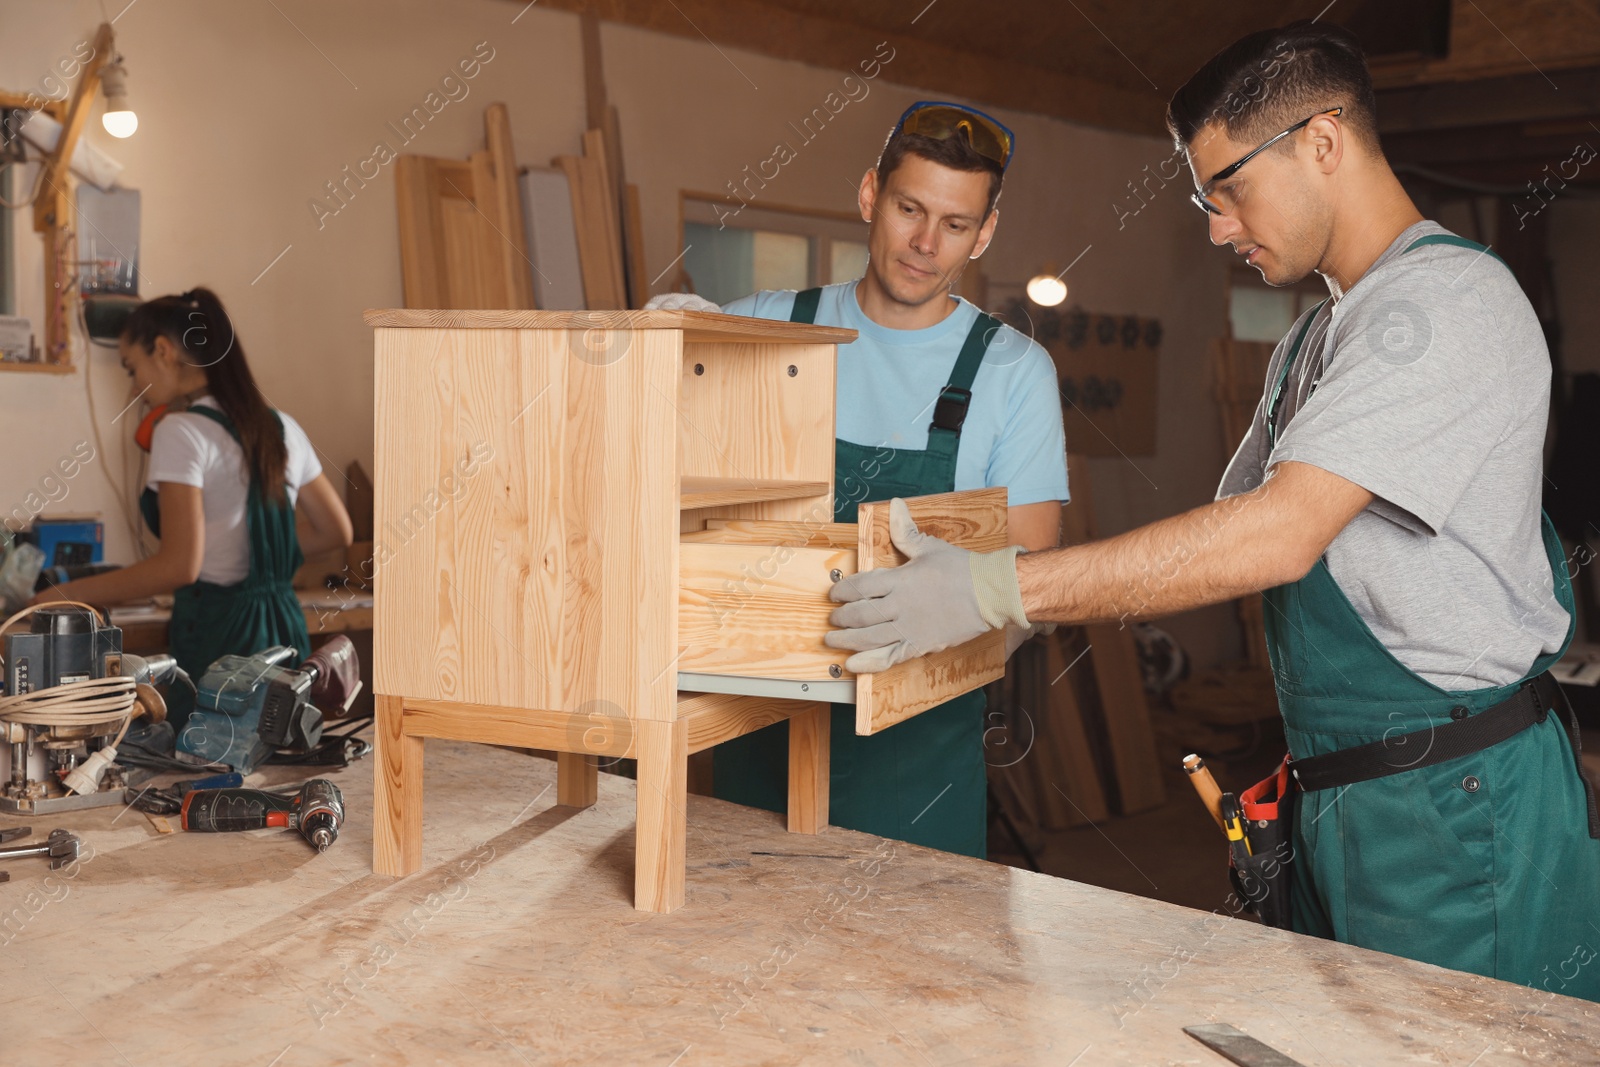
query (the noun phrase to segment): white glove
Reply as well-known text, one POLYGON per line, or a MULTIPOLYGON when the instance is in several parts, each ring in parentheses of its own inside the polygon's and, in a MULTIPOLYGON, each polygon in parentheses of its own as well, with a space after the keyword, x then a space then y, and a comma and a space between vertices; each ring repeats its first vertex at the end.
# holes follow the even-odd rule
POLYGON ((721 313, 722 307, 697 295, 689 293, 667 293, 651 297, 644 305, 644 310, 691 311, 721 313))
POLYGON ((1025 628, 1008 623, 1005 628, 1005 640, 1006 644, 1005 655, 1008 661, 1020 646, 1033 637, 1042 634, 1048 635, 1054 633, 1058 625, 1054 623, 1035 623, 1025 628))
POLYGON ((843 605, 832 612, 829 620, 837 628, 823 637, 829 647, 857 652, 846 661, 845 668, 857 674, 882 671, 903 661, 962 644, 996 628, 1009 626, 1024 630, 1030 626, 1023 609, 1013 560, 1022 549, 1016 545, 991 553, 973 553, 919 531, 903 499, 890 502, 890 530, 892 542, 910 560, 902 566, 868 571, 841 580, 830 588, 830 598, 843 605))

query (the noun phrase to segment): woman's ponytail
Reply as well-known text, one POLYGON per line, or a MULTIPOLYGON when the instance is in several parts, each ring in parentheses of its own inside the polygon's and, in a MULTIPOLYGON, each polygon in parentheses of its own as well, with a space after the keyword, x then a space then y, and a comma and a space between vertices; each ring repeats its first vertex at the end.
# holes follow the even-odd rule
POLYGON ((253 482, 267 501, 286 504, 285 479, 288 453, 280 424, 255 382, 230 318, 217 295, 208 288, 198 287, 176 296, 163 296, 142 304, 131 314, 122 332, 124 338, 150 349, 157 336, 166 336, 192 364, 204 369, 208 390, 236 428, 253 482))

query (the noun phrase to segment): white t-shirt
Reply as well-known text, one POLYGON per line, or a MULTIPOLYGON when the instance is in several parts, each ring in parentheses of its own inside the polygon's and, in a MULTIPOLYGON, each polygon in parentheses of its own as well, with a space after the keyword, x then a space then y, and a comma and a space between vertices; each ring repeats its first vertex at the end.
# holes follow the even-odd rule
MULTIPOLYGON (((225 428, 206 416, 181 412, 165 416, 154 429, 146 486, 159 491, 159 482, 171 482, 202 488, 205 537, 200 580, 226 585, 237 583, 248 576, 250 561, 249 533, 246 516, 249 476, 241 446, 225 428)), ((281 412, 287 450, 286 489, 291 506, 299 489, 322 474, 320 463, 306 434, 291 416, 281 412)), ((220 411, 220 406, 208 395, 194 402, 220 411)))

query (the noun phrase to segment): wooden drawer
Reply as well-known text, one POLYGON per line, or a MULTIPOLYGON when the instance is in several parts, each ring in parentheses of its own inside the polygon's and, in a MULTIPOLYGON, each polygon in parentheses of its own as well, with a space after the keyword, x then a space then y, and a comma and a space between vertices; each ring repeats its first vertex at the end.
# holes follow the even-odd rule
MULTIPOLYGON (((904 663, 884 672, 857 676, 843 669, 848 653, 827 647, 823 639, 834 604, 829 598, 829 587, 842 576, 906 562, 889 539, 889 503, 860 504, 857 523, 811 523, 794 520, 707 519, 704 529, 680 534, 678 616, 679 690, 856 704, 858 734, 874 733, 1001 677, 1004 669, 1004 635, 996 632, 959 647, 904 663)), ((922 530, 976 551, 992 551, 1007 545, 1006 490, 986 489, 908 499, 912 514, 922 530)))

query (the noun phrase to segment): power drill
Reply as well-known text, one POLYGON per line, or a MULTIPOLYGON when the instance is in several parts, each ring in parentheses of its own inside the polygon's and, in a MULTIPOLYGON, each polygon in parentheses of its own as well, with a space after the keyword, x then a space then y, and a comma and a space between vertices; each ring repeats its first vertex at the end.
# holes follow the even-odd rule
POLYGON ((271 827, 295 828, 320 852, 326 851, 336 840, 345 815, 342 795, 336 785, 327 779, 314 779, 305 783, 295 794, 285 794, 247 788, 203 789, 191 791, 185 796, 181 811, 182 828, 188 831, 213 832, 241 831, 271 827))

